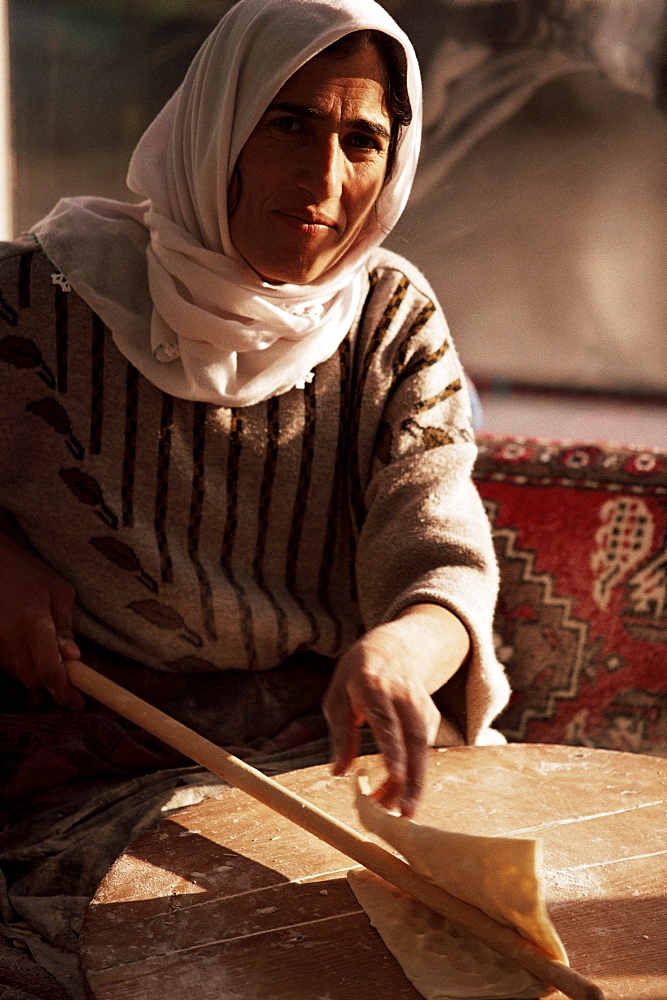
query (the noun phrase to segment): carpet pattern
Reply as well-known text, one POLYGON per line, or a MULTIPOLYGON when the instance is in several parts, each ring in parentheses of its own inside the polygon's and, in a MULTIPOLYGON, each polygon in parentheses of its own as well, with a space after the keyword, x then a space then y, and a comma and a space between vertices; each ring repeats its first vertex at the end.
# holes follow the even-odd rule
POLYGON ((667 755, 667 455, 657 450, 641 450, 596 444, 571 444, 480 434, 480 452, 474 475, 492 525, 501 574, 501 588, 495 623, 498 656, 506 667, 514 693, 498 724, 509 740, 568 744, 667 755))

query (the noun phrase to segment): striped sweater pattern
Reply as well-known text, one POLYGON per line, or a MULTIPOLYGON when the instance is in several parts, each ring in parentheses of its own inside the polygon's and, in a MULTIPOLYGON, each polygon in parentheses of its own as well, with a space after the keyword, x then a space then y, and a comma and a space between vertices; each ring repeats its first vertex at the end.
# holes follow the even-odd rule
POLYGON ((441 312, 424 278, 402 258, 380 249, 369 270, 367 297, 357 322, 333 356, 316 368, 312 383, 254 406, 234 409, 173 398, 154 387, 120 354, 108 329, 32 241, 23 240, 0 250, 0 508, 11 515, 38 554, 77 589, 77 631, 113 651, 157 669, 181 672, 272 668, 297 650, 337 657, 365 630, 421 600, 449 606, 467 625, 474 643, 467 688, 479 703, 469 716, 473 731, 480 732, 505 702, 506 682, 494 655, 490 633, 498 578, 488 524, 470 475, 475 449, 462 373, 441 312))

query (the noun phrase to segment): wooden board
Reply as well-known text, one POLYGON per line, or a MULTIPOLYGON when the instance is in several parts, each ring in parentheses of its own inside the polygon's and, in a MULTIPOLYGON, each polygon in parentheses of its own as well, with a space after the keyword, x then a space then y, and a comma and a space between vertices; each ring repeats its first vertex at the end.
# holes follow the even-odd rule
MULTIPOLYGON (((345 873, 353 864, 344 856, 235 789, 222 789, 219 795, 178 813, 135 841, 108 872, 88 910, 81 937, 81 962, 93 1000, 249 1000, 415 1000, 419 997, 381 941, 348 886, 345 873)), ((575 968, 601 986, 608 1000, 665 1000, 667 996, 667 761, 652 757, 562 746, 511 745, 432 751, 427 791, 417 819, 421 822, 467 833, 540 836, 544 845, 544 870, 549 911, 575 968)), ((331 778, 328 765, 289 773, 279 781, 336 817, 361 831, 354 809, 351 778, 331 778)), ((363 759, 373 783, 383 775, 381 761, 376 757, 363 759)))

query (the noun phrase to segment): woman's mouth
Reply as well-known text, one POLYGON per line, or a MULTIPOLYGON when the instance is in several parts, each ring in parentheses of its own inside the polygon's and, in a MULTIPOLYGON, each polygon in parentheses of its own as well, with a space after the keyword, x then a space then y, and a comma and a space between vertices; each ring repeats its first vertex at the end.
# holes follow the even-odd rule
POLYGON ((318 213, 303 212, 298 210, 294 211, 288 209, 286 210, 277 210, 276 213, 286 225, 296 231, 306 235, 319 235, 327 231, 337 231, 338 227, 335 221, 325 215, 318 213))

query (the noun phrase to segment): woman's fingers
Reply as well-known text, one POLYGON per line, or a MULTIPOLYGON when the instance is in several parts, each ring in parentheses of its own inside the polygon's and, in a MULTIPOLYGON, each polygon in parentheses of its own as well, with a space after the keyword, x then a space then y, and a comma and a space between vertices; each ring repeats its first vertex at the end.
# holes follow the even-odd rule
POLYGON ((71 685, 63 661, 81 656, 72 632, 75 595, 72 587, 38 558, 23 550, 7 539, 0 539, 0 559, 2 566, 0 577, 0 667, 24 684, 35 700, 41 689, 46 688, 58 704, 71 708, 81 708, 84 703, 81 694, 71 685))
MULTIPOLYGON (((56 703, 66 708, 79 709, 83 707, 84 701, 82 695, 72 686, 63 662, 65 658, 62 653, 55 623, 49 609, 39 608, 34 610, 26 624, 24 639, 27 655, 22 654, 22 668, 18 678, 33 691, 40 688, 46 688, 56 703)), ((65 646, 70 646, 72 651, 81 656, 72 638, 65 640, 65 646)), ((78 658, 77 655, 69 658, 78 658)))
POLYGON ((364 718, 358 718, 353 711, 351 703, 346 690, 335 675, 324 697, 322 707, 329 730, 333 762, 333 775, 339 776, 345 773, 358 754, 359 746, 358 726, 362 724, 364 718))
POLYGON ((30 619, 26 640, 32 665, 32 674, 37 676, 40 686, 45 687, 57 703, 67 707, 73 707, 73 700, 68 689, 71 685, 67 679, 58 644, 55 626, 49 610, 40 608, 30 619))
POLYGON ((404 790, 400 802, 401 812, 410 818, 414 815, 425 785, 428 763, 429 749, 434 745, 440 722, 440 713, 428 693, 423 691, 419 707, 411 706, 410 713, 416 711, 418 719, 413 725, 409 719, 404 726, 404 736, 406 747, 406 756, 408 764, 404 790))
POLYGON ((389 776, 373 797, 388 809, 399 808, 402 814, 409 817, 413 816, 424 787, 428 760, 428 751, 433 742, 438 727, 434 719, 440 715, 426 692, 406 692, 406 695, 393 701, 389 710, 393 715, 392 723, 388 725, 385 719, 376 731, 369 716, 369 721, 384 757, 389 776))
POLYGON ((341 774, 351 765, 358 748, 357 728, 364 720, 369 723, 386 764, 388 776, 375 793, 375 798, 388 808, 399 807, 404 815, 413 816, 424 786, 429 748, 436 740, 441 718, 431 696, 453 676, 469 656, 470 642, 465 624, 448 609, 429 603, 418 603, 408 607, 394 619, 373 628, 354 644, 339 660, 322 705, 331 731, 334 756, 334 773, 341 774))
POLYGON ((371 690, 367 693, 366 716, 379 749, 383 756, 390 786, 394 790, 389 808, 393 807, 402 796, 405 789, 407 778, 411 768, 411 763, 408 759, 408 749, 399 705, 386 691, 371 690))
POLYGON ((378 801, 389 808, 398 806, 405 815, 413 816, 424 784, 428 752, 438 728, 439 714, 428 693, 421 684, 411 677, 410 664, 402 663, 398 657, 387 658, 385 650, 380 649, 366 636, 341 658, 323 703, 323 708, 330 730, 334 762, 334 774, 342 774, 349 768, 357 754, 359 745, 358 726, 365 721, 369 724, 388 771, 387 779, 378 791, 378 801))
POLYGON ((79 659, 81 654, 73 635, 73 618, 75 602, 75 591, 66 581, 61 581, 51 592, 51 611, 58 661, 57 669, 53 669, 54 659, 50 658, 52 687, 45 679, 45 684, 56 702, 64 707, 80 710, 84 705, 84 700, 81 694, 71 683, 63 661, 79 659))

